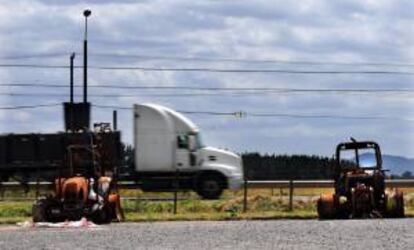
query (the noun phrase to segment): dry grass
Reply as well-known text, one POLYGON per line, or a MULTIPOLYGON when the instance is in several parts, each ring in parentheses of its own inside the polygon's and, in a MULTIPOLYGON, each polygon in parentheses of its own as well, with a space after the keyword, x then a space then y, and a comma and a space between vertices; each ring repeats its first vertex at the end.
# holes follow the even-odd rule
MULTIPOLYGON (((288 211, 288 190, 272 189, 250 189, 248 193, 248 211, 243 213, 243 191, 226 191, 221 200, 202 200, 195 194, 191 192, 180 193, 180 197, 186 199, 178 201, 178 209, 177 214, 173 214, 174 206, 172 201, 145 201, 123 200, 122 203, 126 216, 126 221, 161 221, 184 220, 231 220, 254 219, 264 219, 317 218, 315 206, 316 198, 322 193, 332 192, 333 190, 329 188, 317 188, 313 189, 295 189, 294 193, 296 197, 293 203, 293 211, 288 211)), ((32 201, 0 201, 0 224, 9 224, 30 219, 32 201)), ((122 197, 150 197, 171 198, 173 193, 144 193, 138 190, 121 190, 122 197)), ((406 189, 405 201, 406 203, 406 214, 411 217, 414 217, 414 189, 406 189)), ((9 193, 15 198, 18 193, 9 193)), ((33 193, 28 196, 33 197, 33 193)))

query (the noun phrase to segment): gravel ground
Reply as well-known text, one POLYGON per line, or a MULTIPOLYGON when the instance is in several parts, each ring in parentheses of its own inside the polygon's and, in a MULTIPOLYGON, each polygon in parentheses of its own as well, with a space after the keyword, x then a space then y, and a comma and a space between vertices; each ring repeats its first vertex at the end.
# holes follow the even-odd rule
POLYGON ((92 229, 30 229, 11 227, 0 227, 0 249, 118 249, 249 249, 414 249, 414 219, 378 220, 340 220, 334 221, 300 220, 250 221, 194 222, 170 222, 114 224, 92 229))

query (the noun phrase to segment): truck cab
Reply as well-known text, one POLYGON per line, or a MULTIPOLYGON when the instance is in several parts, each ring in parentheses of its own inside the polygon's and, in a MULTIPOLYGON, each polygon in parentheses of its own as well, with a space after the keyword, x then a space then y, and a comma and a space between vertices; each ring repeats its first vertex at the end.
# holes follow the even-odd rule
MULTIPOLYGON (((211 199, 215 199, 219 197, 224 189, 237 189, 242 185, 243 179, 242 161, 240 156, 234 153, 229 151, 206 146, 203 144, 200 130, 193 122, 181 114, 173 110, 166 107, 154 104, 136 104, 134 107, 134 122, 135 170, 138 176, 145 179, 150 176, 153 178, 147 182, 157 183, 156 178, 161 183, 160 179, 164 180, 163 185, 168 189, 169 187, 165 183, 171 182, 179 175, 180 183, 180 189, 191 189, 195 191, 204 198, 211 199)), ((155 185, 154 189, 158 189, 161 185, 155 185)))

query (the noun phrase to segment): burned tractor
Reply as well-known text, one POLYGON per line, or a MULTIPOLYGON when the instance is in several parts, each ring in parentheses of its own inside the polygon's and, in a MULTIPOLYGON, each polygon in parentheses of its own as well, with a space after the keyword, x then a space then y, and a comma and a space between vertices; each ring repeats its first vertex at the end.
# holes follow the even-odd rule
POLYGON ((67 151, 65 155, 66 163, 66 167, 61 169, 58 176, 54 182, 54 195, 49 195, 36 201, 32 208, 33 222, 58 222, 68 220, 78 220, 85 217, 98 224, 108 223, 115 219, 119 221, 123 220, 123 214, 120 202, 120 197, 117 192, 116 185, 113 178, 113 168, 109 169, 104 167, 109 163, 108 160, 112 158, 111 154, 104 149, 115 149, 110 141, 114 142, 113 137, 117 134, 110 131, 97 131, 99 132, 76 133, 71 136, 72 141, 67 147, 67 151))
POLYGON ((403 193, 397 189, 385 190, 385 170, 382 169, 382 158, 380 148, 377 143, 370 141, 363 141, 359 142, 352 138, 350 142, 339 144, 336 149, 336 162, 334 178, 334 182, 335 194, 322 194, 317 203, 317 211, 320 219, 351 218, 371 218, 394 217, 404 217, 404 204, 403 193))

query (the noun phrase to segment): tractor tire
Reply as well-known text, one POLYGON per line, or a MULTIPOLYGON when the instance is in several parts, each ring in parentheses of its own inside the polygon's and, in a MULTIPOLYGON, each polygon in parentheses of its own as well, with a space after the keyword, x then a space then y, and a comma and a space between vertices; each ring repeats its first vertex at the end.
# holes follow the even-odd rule
POLYGON ((336 213, 335 202, 334 198, 335 199, 334 195, 328 194, 330 195, 322 194, 318 200, 317 203, 317 210, 319 219, 323 219, 321 220, 328 219, 335 219, 337 214, 336 213))
POLYGON ((396 213, 397 218, 403 218, 405 217, 404 200, 403 193, 398 193, 400 194, 396 197, 397 199, 397 205, 398 203, 397 210, 397 215, 396 213))
POLYGON ((206 173, 204 174, 203 174, 198 178, 197 183, 196 192, 204 199, 212 200, 217 199, 219 199, 225 188, 225 178, 218 174, 214 173, 206 173))
POLYGON ((52 219, 49 213, 50 209, 56 204, 54 202, 47 198, 45 199, 41 199, 37 201, 36 202, 32 207, 32 216, 33 222, 56 222, 56 220, 52 219))
POLYGON ((110 206, 106 205, 103 208, 96 211, 95 211, 91 217, 92 222, 96 224, 110 224, 113 218, 113 212, 110 206))
POLYGON ((390 195, 387 195, 387 217, 396 218, 401 218, 405 217, 404 201, 403 194, 402 192, 396 191, 396 192, 390 195))

